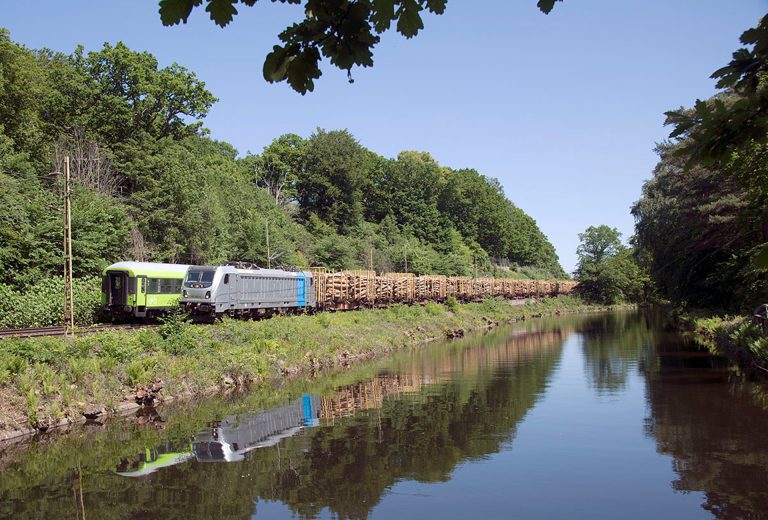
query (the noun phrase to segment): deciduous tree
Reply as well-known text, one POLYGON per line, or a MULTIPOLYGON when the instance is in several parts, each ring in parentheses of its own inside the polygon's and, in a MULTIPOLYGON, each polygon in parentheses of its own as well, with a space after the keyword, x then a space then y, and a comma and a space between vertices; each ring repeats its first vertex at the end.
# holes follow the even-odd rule
MULTIPOLYGON (((280 45, 275 45, 264 61, 263 72, 265 80, 272 82, 287 81, 294 90, 303 94, 314 90, 314 81, 322 75, 319 64, 323 56, 328 58, 332 65, 347 72, 351 82, 351 69, 355 66, 369 67, 373 65, 373 49, 380 41, 380 35, 394 24, 397 31, 407 38, 413 38, 424 26, 422 15, 425 11, 438 15, 444 12, 448 0, 305 0, 304 5, 304 18, 291 25, 279 34, 280 45)), ((258 0, 160 0, 160 17, 164 25, 174 25, 182 22, 186 23, 193 10, 205 4, 205 9, 212 21, 221 27, 227 26, 238 13, 237 5, 253 7, 258 0)), ((557 0, 539 0, 537 5, 542 12, 549 13, 557 0)), ((285 4, 301 4, 303 0, 272 0, 285 4)))

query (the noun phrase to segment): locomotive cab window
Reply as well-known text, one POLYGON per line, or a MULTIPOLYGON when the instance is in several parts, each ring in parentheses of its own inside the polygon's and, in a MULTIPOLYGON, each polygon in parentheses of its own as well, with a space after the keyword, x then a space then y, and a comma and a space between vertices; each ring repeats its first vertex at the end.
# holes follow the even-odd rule
POLYGON ((210 287, 212 283, 215 273, 215 271, 189 271, 186 276, 185 283, 191 286, 210 287))
POLYGON ((224 284, 228 284, 229 282, 229 274, 225 274, 223 281, 224 284))

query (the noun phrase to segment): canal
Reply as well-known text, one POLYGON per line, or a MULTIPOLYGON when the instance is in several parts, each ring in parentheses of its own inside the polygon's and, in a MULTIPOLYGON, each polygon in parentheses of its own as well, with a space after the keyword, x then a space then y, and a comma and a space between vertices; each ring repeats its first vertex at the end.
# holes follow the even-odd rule
POLYGON ((50 435, 0 447, 0 518, 196 519, 227 518, 649 518, 762 518, 768 516, 768 389, 763 383, 747 381, 723 359, 711 356, 677 334, 658 312, 618 312, 533 320, 455 341, 404 350, 388 359, 307 381, 295 381, 241 395, 142 411, 134 417, 77 427, 66 435, 50 435))

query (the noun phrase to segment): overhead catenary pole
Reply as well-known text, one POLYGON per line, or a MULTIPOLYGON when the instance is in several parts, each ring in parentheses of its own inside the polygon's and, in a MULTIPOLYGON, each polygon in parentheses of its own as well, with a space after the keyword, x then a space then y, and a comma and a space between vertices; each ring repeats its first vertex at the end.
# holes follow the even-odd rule
MULTIPOLYGON (((66 324, 68 320, 69 312, 69 295, 68 280, 69 280, 68 271, 67 252, 68 248, 67 233, 66 206, 62 215, 63 214, 64 227, 63 232, 63 309, 62 322, 66 324)), ((64 195, 65 201, 65 206, 66 204, 66 195, 64 195)))
POLYGON ((71 187, 70 164, 69 156, 65 156, 65 256, 65 320, 68 331, 74 334, 74 307, 73 284, 72 259, 71 220, 71 187))
POLYGON ((271 269, 271 257, 270 253, 269 232, 269 222, 270 221, 266 220, 266 241, 267 255, 268 269, 271 269))

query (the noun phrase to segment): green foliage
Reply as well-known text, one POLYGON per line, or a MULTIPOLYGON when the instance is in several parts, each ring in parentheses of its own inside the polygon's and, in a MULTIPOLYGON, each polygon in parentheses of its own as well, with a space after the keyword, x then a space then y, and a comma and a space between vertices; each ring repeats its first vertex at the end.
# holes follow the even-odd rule
POLYGON ((736 97, 716 97, 706 101, 696 100, 693 110, 680 110, 667 112, 667 123, 676 126, 669 138, 686 138, 680 153, 692 163, 698 163, 709 166, 727 159, 730 153, 754 142, 765 144, 768 139, 768 83, 766 79, 768 72, 768 15, 760 20, 757 27, 749 29, 741 35, 741 43, 753 48, 741 48, 734 52, 730 63, 714 72, 711 77, 718 80, 716 88, 732 90, 736 97))
MULTIPOLYGON (((63 323, 63 277, 54 278, 46 278, 19 291, 7 285, 0 284, 0 299, 4 306, 4 311, 0 317, 0 328, 13 328, 36 327, 59 325, 63 323)), ((75 304, 74 311, 75 323, 79 325, 89 325, 98 321, 98 317, 101 294, 101 281, 97 278, 74 279, 73 291, 75 304)))
POLYGON ((285 134, 273 140, 271 144, 264 148, 260 156, 250 155, 242 161, 248 169, 252 169, 256 184, 263 187, 275 200, 276 204, 284 205, 293 200, 297 197, 296 186, 297 182, 305 168, 306 162, 306 140, 295 134, 285 134))
POLYGON ((679 145, 663 145, 658 148, 660 160, 654 171, 654 177, 644 185, 642 196, 631 209, 636 221, 637 245, 649 258, 650 271, 662 295, 680 304, 733 310, 750 309, 768 298, 767 270, 756 267, 754 259, 759 253, 763 240, 761 226, 766 211, 761 198, 740 180, 741 176, 735 172, 746 170, 765 176, 766 166, 758 160, 762 153, 762 147, 746 149, 725 167, 686 166, 687 159, 678 155, 679 145))
POLYGON ((100 142, 113 143, 140 142, 147 139, 161 139, 167 136, 178 138, 196 134, 202 123, 188 122, 184 119, 203 119, 216 99, 195 75, 176 63, 161 69, 155 57, 149 53, 132 51, 122 41, 113 46, 105 43, 102 50, 85 54, 80 46, 69 59, 81 82, 77 99, 70 98, 69 102, 76 103, 75 113, 80 114, 80 125, 95 132, 100 142))
MULTIPOLYGON (((734 52, 730 63, 714 72, 711 77, 717 79, 717 88, 725 90, 707 101, 696 100, 693 108, 667 112, 667 123, 675 126, 669 137, 677 141, 674 147, 667 146, 663 151, 667 156, 671 153, 682 160, 691 177, 709 183, 715 176, 720 184, 715 188, 725 204, 717 204, 720 215, 708 222, 695 219, 693 226, 700 235, 710 236, 725 227, 736 228, 736 236, 723 242, 721 249, 711 245, 704 246, 712 253, 702 259, 697 249, 684 260, 705 275, 707 288, 694 281, 690 292, 685 286, 676 291, 670 287, 671 276, 663 271, 660 276, 674 298, 681 300, 690 296, 697 299, 696 304, 712 306, 716 299, 727 293, 720 306, 746 308, 758 298, 763 302, 768 292, 764 280, 768 262, 768 171, 765 160, 768 141, 768 16, 764 16, 758 24, 741 35, 741 42, 746 46, 734 52)), ((654 215, 667 211, 653 206, 645 191, 644 196, 635 207, 641 226, 653 225, 654 215)), ((678 212, 689 205, 685 198, 672 195, 670 209, 678 212)), ((650 244, 651 240, 647 235, 645 239, 654 258, 665 256, 658 244, 650 244)), ((672 160, 662 155, 661 165, 668 167, 672 160)), ((686 186, 688 194, 694 186, 686 186)), ((663 173, 657 170, 657 179, 663 173)), ((655 187, 649 186, 648 193, 655 187)))
MULTIPOLYGON (((265 80, 272 82, 287 81, 293 89, 303 95, 314 90, 314 81, 322 75, 318 65, 323 55, 336 67, 348 71, 351 83, 351 70, 353 66, 373 67, 373 49, 380 41, 380 34, 389 30, 393 23, 400 34, 408 39, 414 37, 424 28, 422 14, 425 10, 438 15, 443 14, 448 0, 306 0, 303 11, 305 18, 289 26, 278 35, 282 45, 275 45, 264 61, 263 72, 265 80)), ((203 0, 159 0, 160 19, 165 26, 186 23, 193 9, 203 5, 203 0)), ((221 27, 227 26, 238 12, 235 5, 239 3, 250 7, 256 4, 257 0, 205 0, 205 10, 213 22, 221 27)), ((547 15, 552 9, 557 0, 539 0, 537 7, 547 15)), ((299 4, 302 0, 281 0, 282 3, 299 4)))
POLYGON ((728 315, 719 316, 700 311, 687 311, 678 318, 692 327, 696 339, 709 346, 712 350, 729 355, 739 361, 755 361, 762 366, 768 363, 768 336, 765 329, 749 318, 728 316, 728 315))
MULTIPOLYGON (((335 269, 367 269, 450 275, 564 277, 553 248, 531 218, 507 200, 498 182, 471 169, 454 171, 441 166, 426 152, 406 151, 388 160, 363 147, 347 130, 318 130, 307 139, 290 133, 277 138, 259 154, 240 159, 233 146, 205 137, 200 125, 215 99, 194 74, 177 65, 161 68, 150 53, 133 51, 120 42, 90 53, 79 47, 71 56, 46 50, 34 52, 13 43, 5 30, 0 35, 0 207, 0 283, 18 295, 62 271, 62 179, 50 171, 63 169, 62 156, 71 155, 73 176, 72 218, 74 276, 82 278, 97 277, 105 265, 124 259, 205 264, 242 260, 264 265, 322 265, 335 269), (267 260, 267 227, 272 260, 267 260), (517 270, 499 269, 514 264, 517 270)), ((39 319, 28 313, 5 319, 9 323, 53 323, 55 311, 43 311, 39 319)), ((84 324, 94 315, 89 304, 76 309, 89 309, 79 320, 84 324)), ((43 290, 39 301, 52 302, 56 299, 43 290)), ((175 17, 187 12, 176 3, 175 17)), ((406 14, 406 25, 415 21, 406 14)))
POLYGON ((647 284, 647 280, 637 262, 632 251, 621 243, 621 234, 617 229, 602 225, 597 227, 591 226, 584 232, 579 234, 580 244, 576 250, 579 260, 575 274, 579 281, 578 292, 589 300, 609 304, 624 301, 638 302, 644 299, 644 290, 647 284))
POLYGON ((158 333, 163 340, 162 349, 167 353, 173 355, 180 355, 188 353, 196 347, 196 337, 195 328, 190 324, 186 323, 186 318, 184 314, 180 312, 173 312, 161 320, 161 324, 158 328, 158 333))
POLYGON ((365 150, 347 130, 327 132, 319 128, 306 142, 306 166, 297 183, 297 199, 299 203, 301 217, 306 220, 313 214, 332 225, 341 233, 358 225, 362 219, 362 187, 365 181, 366 163, 369 157, 365 150))

